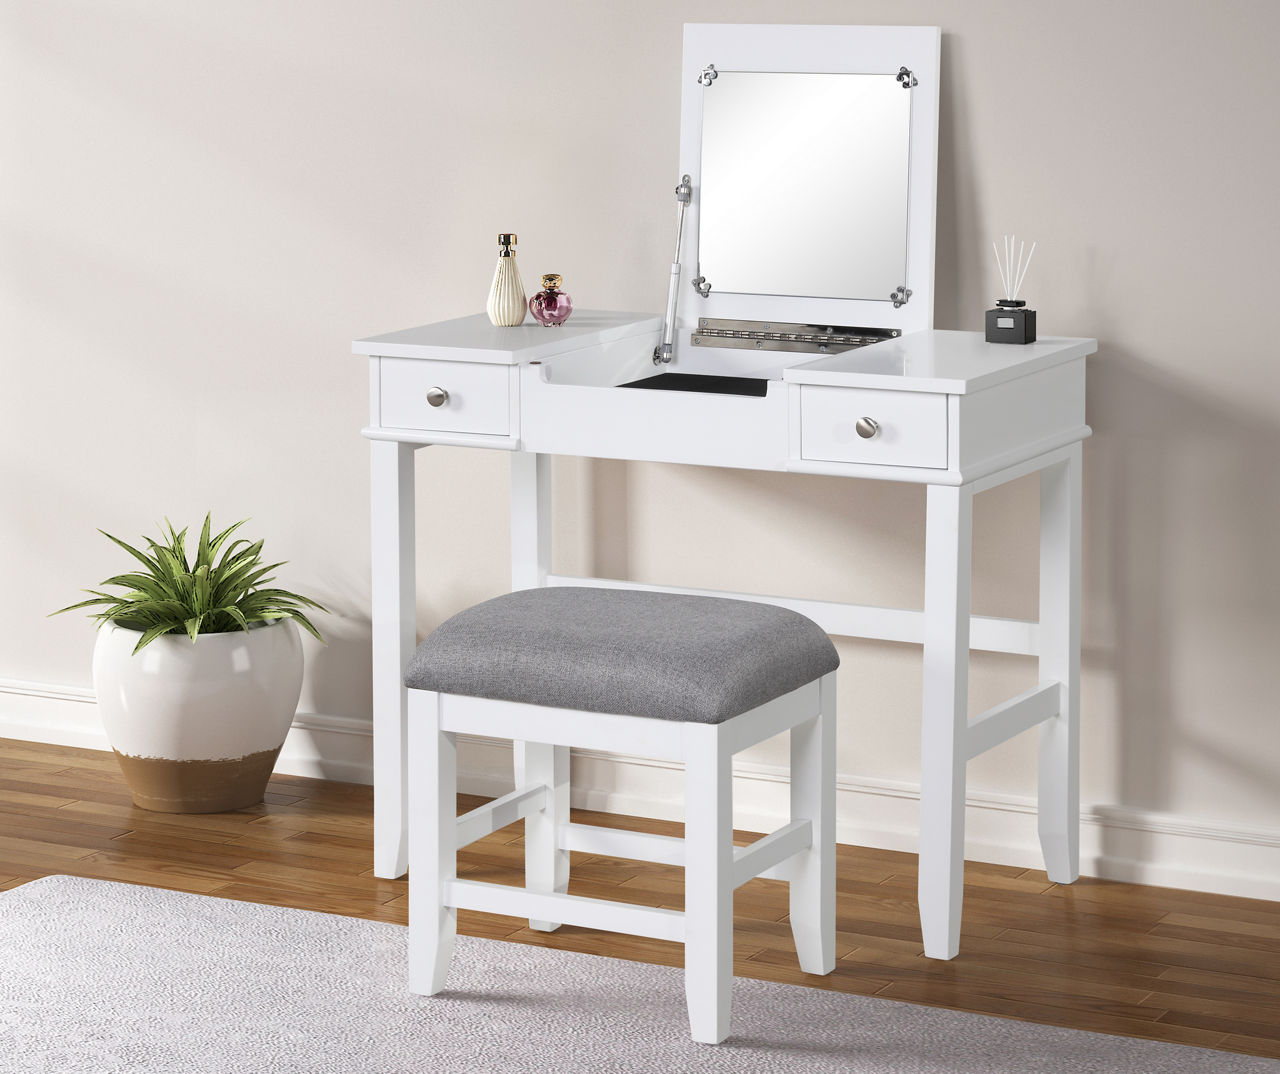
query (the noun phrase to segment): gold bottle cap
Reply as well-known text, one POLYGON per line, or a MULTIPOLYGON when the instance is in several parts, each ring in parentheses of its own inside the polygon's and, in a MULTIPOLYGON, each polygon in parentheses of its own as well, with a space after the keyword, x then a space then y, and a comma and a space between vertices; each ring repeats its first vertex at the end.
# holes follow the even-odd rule
POLYGON ((551 290, 560 288, 562 282, 562 278, 560 274, 550 273, 541 275, 541 281, 543 289, 551 290))
POLYGON ((498 244, 501 246, 513 246, 517 244, 517 234, 498 234, 498 244))

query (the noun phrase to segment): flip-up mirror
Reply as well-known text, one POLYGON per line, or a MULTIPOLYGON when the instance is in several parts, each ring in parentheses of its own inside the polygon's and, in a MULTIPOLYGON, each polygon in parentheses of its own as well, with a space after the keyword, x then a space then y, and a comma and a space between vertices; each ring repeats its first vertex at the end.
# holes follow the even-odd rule
POLYGON ((681 172, 689 174, 691 191, 681 255, 675 360, 685 372, 757 372, 781 365, 776 350, 818 350, 811 327, 852 341, 932 327, 940 34, 934 27, 687 25, 682 70, 681 172), (761 341, 742 334, 752 331, 783 338, 761 341))
POLYGON ((698 237, 699 272, 718 292, 883 300, 906 281, 910 95, 893 75, 723 71, 702 94, 701 180, 698 237))

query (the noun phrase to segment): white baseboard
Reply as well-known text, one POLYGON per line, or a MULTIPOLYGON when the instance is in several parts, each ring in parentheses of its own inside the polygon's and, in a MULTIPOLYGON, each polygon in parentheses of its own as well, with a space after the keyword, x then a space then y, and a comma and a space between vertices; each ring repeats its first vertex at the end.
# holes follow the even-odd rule
MULTIPOLYGON (((1099 804, 1081 809, 1081 871, 1086 875, 1137 883, 1280 901, 1280 829, 1234 825, 1215 821, 1099 804)), ((575 750, 573 754, 573 804, 580 808, 673 820, 682 820, 683 768, 675 763, 575 750)), ((0 737, 104 750, 110 749, 98 720, 92 690, 0 679, 0 737)), ((837 837, 841 843, 917 852, 919 785, 841 774, 837 779, 837 837)), ((276 766, 283 773, 362 783, 372 783, 372 733, 369 721, 352 717, 299 713, 276 766)), ((1029 868, 1042 868, 1036 830, 1036 802, 1029 797, 973 791, 966 798, 966 859, 1029 868)), ((768 832, 787 822, 788 792, 785 768, 739 761, 735 763, 735 824, 742 829, 768 832)), ((459 786, 468 793, 495 795, 512 790, 510 746, 503 742, 462 737, 459 750, 459 786)))

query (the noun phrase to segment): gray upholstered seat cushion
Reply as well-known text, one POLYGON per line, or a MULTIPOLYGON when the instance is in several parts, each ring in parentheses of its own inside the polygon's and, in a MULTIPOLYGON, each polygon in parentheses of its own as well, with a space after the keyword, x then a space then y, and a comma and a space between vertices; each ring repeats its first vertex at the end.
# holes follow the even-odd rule
POLYGON ((449 619, 419 645, 406 669, 405 684, 411 688, 572 709, 707 723, 720 723, 834 670, 840 661, 830 640, 816 624, 798 613, 767 604, 721 598, 598 588, 553 587, 520 591, 479 604, 449 619))

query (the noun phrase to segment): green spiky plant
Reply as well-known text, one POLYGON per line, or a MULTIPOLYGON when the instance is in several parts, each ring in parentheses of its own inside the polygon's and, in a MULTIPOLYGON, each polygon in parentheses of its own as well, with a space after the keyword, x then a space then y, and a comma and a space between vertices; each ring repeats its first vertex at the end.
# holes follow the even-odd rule
POLYGON ((187 527, 179 531, 167 519, 159 541, 144 536, 149 550, 142 551, 104 531, 99 531, 139 561, 147 569, 110 577, 101 585, 122 587, 122 596, 87 588, 92 597, 51 614, 99 606, 90 618, 140 632, 134 654, 165 634, 187 634, 194 643, 199 634, 249 630, 252 625, 290 618, 322 642, 323 638, 302 609, 328 610, 313 600, 267 584, 274 580, 269 574, 284 563, 261 565, 262 540, 252 543, 242 538, 227 544, 228 539, 246 520, 242 520, 211 537, 211 515, 206 515, 193 562, 187 559, 186 541, 187 527))

